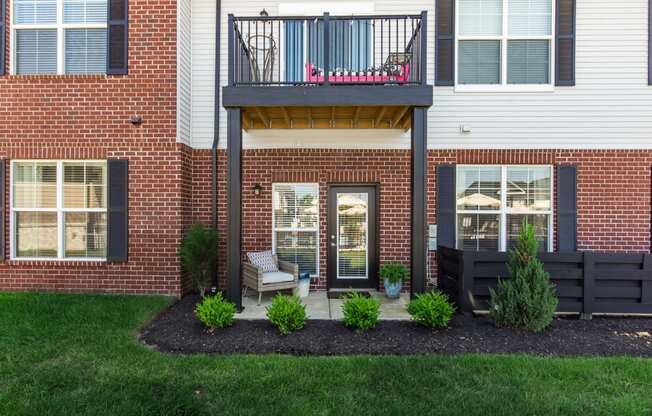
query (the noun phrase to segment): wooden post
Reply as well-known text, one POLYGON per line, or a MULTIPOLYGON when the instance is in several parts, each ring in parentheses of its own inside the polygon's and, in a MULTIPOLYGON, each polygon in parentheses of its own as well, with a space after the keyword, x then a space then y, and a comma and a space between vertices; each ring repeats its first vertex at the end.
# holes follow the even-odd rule
POLYGON ((227 151, 228 159, 227 182, 227 284, 226 297, 235 304, 238 310, 242 311, 241 284, 241 226, 242 206, 241 191, 242 185, 241 159, 242 143, 241 108, 227 108, 227 151))
POLYGON ((588 251, 583 253, 583 304, 582 311, 580 315, 580 319, 588 320, 592 319, 592 314, 594 310, 595 294, 595 273, 594 275, 595 264, 594 253, 588 251))

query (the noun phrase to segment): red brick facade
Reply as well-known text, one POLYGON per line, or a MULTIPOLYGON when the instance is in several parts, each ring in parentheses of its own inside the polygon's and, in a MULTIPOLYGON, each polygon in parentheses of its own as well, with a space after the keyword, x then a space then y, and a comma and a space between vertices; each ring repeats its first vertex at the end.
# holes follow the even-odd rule
MULTIPOLYGON (((397 261, 409 264, 410 248, 410 153, 406 150, 317 150, 276 149, 272 150, 247 150, 243 152, 243 252, 272 248, 272 217, 271 186, 273 182, 318 182, 320 191, 320 265, 321 277, 313 287, 326 288, 326 192, 328 183, 378 183, 380 196, 379 216, 380 222, 380 262, 397 261), (259 196, 254 195, 253 187, 258 182, 264 189, 259 196)), ((647 252, 650 248, 652 165, 652 151, 522 150, 434 150, 429 152, 428 181, 428 223, 436 223, 436 166, 443 163, 464 164, 575 164, 578 168, 578 250, 631 252, 647 252)), ((193 172, 201 174, 193 176, 193 216, 204 221, 210 221, 210 151, 196 150, 193 172)), ((226 225, 225 210, 226 173, 224 152, 219 152, 219 191, 218 206, 220 230, 224 230, 226 225)), ((224 244, 220 250, 221 285, 225 280, 224 244)), ((433 252, 430 257, 430 278, 436 278, 436 258, 433 252)))
MULTIPOLYGON (((182 279, 177 252, 184 229, 194 221, 211 223, 211 153, 207 150, 193 150, 176 142, 176 2, 163 0, 129 0, 129 76, 0 76, 0 159, 91 159, 124 158, 129 159, 129 261, 125 263, 66 261, 0 261, 0 290, 97 291, 127 293, 156 293, 179 295, 190 288, 189 282, 182 279), (129 122, 132 115, 142 115, 143 125, 135 126, 129 122)), ((328 183, 375 183, 379 184, 380 262, 397 261, 410 264, 410 153, 406 150, 315 150, 278 149, 244 151, 243 163, 243 252, 272 248, 271 183, 276 182, 318 182, 320 192, 320 277, 314 285, 321 289, 326 287, 326 193, 328 183), (257 182, 263 186, 262 195, 255 196, 252 188, 257 182)), ((582 250, 643 252, 650 250, 651 182, 652 151, 524 150, 429 151, 428 200, 428 223, 436 223, 436 165, 442 163, 475 164, 577 164, 578 170, 578 248, 582 250)), ((225 154, 220 150, 218 165, 218 223, 221 234, 219 269, 222 285, 225 279, 226 173, 225 154)), ((7 165, 5 188, 5 241, 9 241, 9 169, 7 165)), ((430 255, 430 277, 436 277, 435 256, 430 255)), ((5 248, 5 258, 10 258, 8 243, 5 248)), ((11 57, 6 51, 7 68, 11 57)))
MULTIPOLYGON (((0 289, 15 290, 102 291, 128 293, 158 293, 178 295, 181 291, 180 270, 176 255, 183 225, 190 222, 189 207, 192 162, 189 151, 176 143, 176 2, 167 0, 129 0, 129 76, 0 76, 0 158, 9 160, 24 159, 90 159, 129 158, 130 181, 129 188, 129 263, 113 264, 73 261, 60 262, 56 261, 38 262, 10 261, 0 262, 0 289), (130 123, 130 117, 137 114, 143 117, 143 125, 135 126, 130 123)), ((5 239, 9 242, 9 216, 7 211, 5 226, 5 239)), ((8 210, 9 168, 7 167, 6 197, 8 210)), ((7 50, 7 69, 11 57, 7 50)), ((4 257, 9 258, 8 243, 4 257)), ((12 7, 7 0, 7 12, 12 7)))

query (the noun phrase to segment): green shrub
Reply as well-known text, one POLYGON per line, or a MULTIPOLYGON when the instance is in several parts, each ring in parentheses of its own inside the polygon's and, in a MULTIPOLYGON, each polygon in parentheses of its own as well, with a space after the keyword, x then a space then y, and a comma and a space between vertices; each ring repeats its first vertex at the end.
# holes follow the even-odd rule
POLYGON ((272 303, 267 309, 267 316, 270 321, 278 330, 281 335, 286 335, 294 331, 302 329, 305 324, 306 318, 305 306, 297 296, 285 296, 278 294, 273 299, 272 303))
POLYGON ((542 262, 537 258, 539 244, 535 236, 534 227, 524 221, 516 247, 508 252, 508 268, 511 279, 505 280, 500 280, 496 291, 491 290, 490 311, 491 316, 498 327, 523 328, 539 333, 552 323, 558 300, 554 292, 554 285, 550 282, 549 274, 544 271, 542 262))
POLYGON ((224 299, 221 293, 219 293, 214 296, 203 298, 202 302, 196 306, 195 313, 198 319, 208 327, 213 328, 223 328, 231 326, 233 324, 236 308, 234 304, 224 299))
POLYGON ((201 295, 203 297, 207 288, 211 285, 211 273, 216 262, 218 247, 218 236, 215 230, 207 228, 200 224, 195 224, 190 227, 183 240, 179 252, 182 267, 185 272, 189 273, 201 295))
POLYGON ((380 310, 380 304, 378 300, 374 298, 366 297, 357 293, 351 293, 344 301, 342 307, 344 318, 344 324, 349 327, 355 328, 359 330, 364 331, 375 327, 379 318, 380 310))
POLYGON ((402 264, 398 263, 389 263, 381 266, 380 271, 380 276, 385 279, 390 283, 394 284, 406 280, 408 276, 408 270, 406 266, 402 264))
POLYGON ((451 304, 445 294, 436 291, 417 295, 407 306, 407 310, 414 321, 422 325, 434 328, 446 328, 456 309, 451 304))

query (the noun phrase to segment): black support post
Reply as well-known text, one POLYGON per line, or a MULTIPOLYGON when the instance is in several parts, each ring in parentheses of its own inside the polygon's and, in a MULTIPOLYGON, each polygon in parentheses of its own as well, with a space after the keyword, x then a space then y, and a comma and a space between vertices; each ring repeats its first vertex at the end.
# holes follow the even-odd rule
POLYGON ((226 297, 235 304, 238 311, 242 311, 241 284, 241 236, 242 206, 241 192, 242 186, 241 158, 242 148, 241 108, 227 108, 227 152, 228 158, 227 181, 227 280, 226 297))
POLYGON ((412 163, 411 194, 412 205, 411 238, 411 296, 425 291, 426 269, 427 265, 426 256, 426 226, 427 164, 427 108, 421 107, 414 107, 412 111, 411 142, 412 163))

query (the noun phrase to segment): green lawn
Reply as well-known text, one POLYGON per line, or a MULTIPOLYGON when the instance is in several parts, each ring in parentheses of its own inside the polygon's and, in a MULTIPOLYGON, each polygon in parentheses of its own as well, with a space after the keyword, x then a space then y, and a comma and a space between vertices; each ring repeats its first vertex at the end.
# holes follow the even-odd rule
POLYGON ((0 294, 0 415, 28 414, 33 415, 138 415, 142 414, 343 415, 379 414, 528 415, 648 415, 652 414, 652 360, 619 358, 609 359, 549 359, 520 356, 461 356, 301 358, 282 356, 176 356, 158 353, 139 345, 135 338, 137 328, 169 303, 166 298, 81 295, 0 294))

